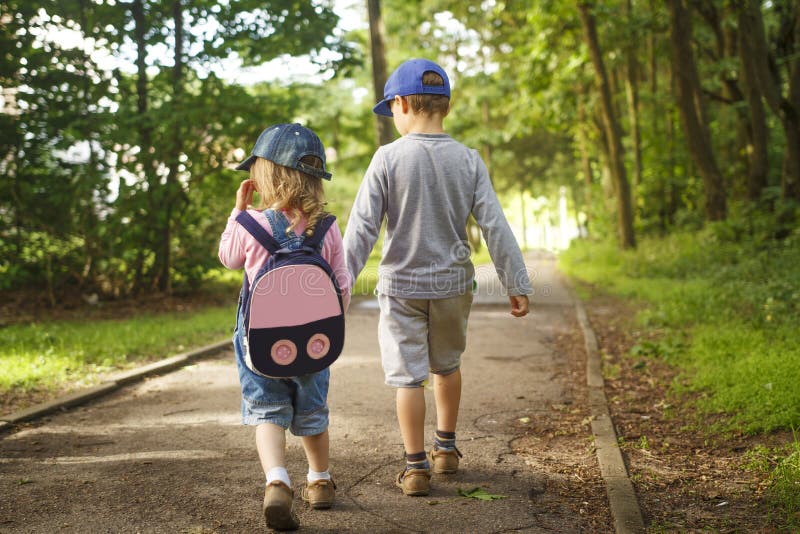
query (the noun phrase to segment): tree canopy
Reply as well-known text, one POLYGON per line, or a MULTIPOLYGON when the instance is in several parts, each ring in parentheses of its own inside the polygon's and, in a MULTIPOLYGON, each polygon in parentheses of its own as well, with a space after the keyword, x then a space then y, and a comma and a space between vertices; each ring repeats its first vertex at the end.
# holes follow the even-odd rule
POLYGON ((363 2, 363 28, 344 32, 331 1, 291 0, 168 1, 14 0, 0 4, 0 86, 3 92, 0 137, 0 290, 37 289, 51 306, 63 295, 94 292, 110 297, 197 287, 217 265, 216 245, 240 177, 231 167, 248 151, 260 131, 272 122, 300 121, 317 131, 330 151, 334 180, 328 189, 330 209, 343 217, 375 147, 372 56, 380 53, 366 24, 369 4, 381 10, 380 33, 388 72, 408 57, 428 57, 445 66, 453 81, 452 110, 444 125, 453 136, 480 151, 503 198, 553 195, 567 187, 572 212, 592 236, 613 235, 623 247, 635 247, 637 234, 724 223, 730 234, 779 239, 796 229, 800 186, 800 7, 793 1, 717 0, 712 2, 623 0, 583 2, 517 0, 472 2, 445 0, 363 2), (265 68, 271 60, 304 56, 320 70, 316 80, 299 80, 274 71, 270 81, 247 85, 236 80, 227 69, 265 68))

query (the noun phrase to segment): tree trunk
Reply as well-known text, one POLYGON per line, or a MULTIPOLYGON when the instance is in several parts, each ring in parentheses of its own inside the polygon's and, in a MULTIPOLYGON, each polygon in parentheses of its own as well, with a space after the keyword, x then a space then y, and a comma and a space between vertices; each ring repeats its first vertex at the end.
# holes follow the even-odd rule
MULTIPOLYGON (((383 35, 383 28, 380 5, 380 0, 367 0, 370 35, 373 85, 376 103, 384 97, 383 89, 387 79, 387 71, 383 35)), ((376 115, 375 120, 377 145, 384 145, 392 142, 394 138, 392 120, 387 117, 376 115)))
MULTIPOLYGON (((491 182, 494 183, 494 180, 492 170, 492 163, 491 159, 492 155, 490 144, 485 140, 482 144, 482 154, 491 182)), ((488 98, 484 97, 481 102, 481 115, 483 127, 488 131, 490 128, 490 111, 488 98)))
POLYGON ((522 221, 522 245, 523 251, 528 250, 527 225, 527 219, 526 208, 525 195, 526 189, 524 180, 520 180, 519 184, 520 202, 520 213, 522 221))
POLYGON ((151 246, 153 242, 152 233, 157 221, 155 214, 156 207, 158 203, 155 199, 158 180, 151 162, 150 149, 152 145, 152 132, 147 118, 148 106, 148 77, 146 71, 146 38, 147 26, 143 0, 134 0, 130 8, 134 23, 134 36, 137 54, 135 62, 137 69, 136 87, 137 97, 137 119, 140 151, 139 156, 142 160, 145 178, 148 184, 148 189, 146 193, 149 204, 140 242, 135 244, 137 251, 137 258, 135 264, 133 291, 138 292, 144 288, 145 275, 144 248, 151 246))
POLYGON ((180 0, 175 0, 172 5, 172 12, 174 28, 174 66, 172 72, 172 105, 174 122, 172 127, 171 152, 168 156, 169 160, 168 171, 164 192, 165 201, 163 207, 161 234, 161 252, 160 265, 161 271, 158 278, 159 289, 168 294, 172 293, 171 274, 171 246, 173 213, 182 188, 178 176, 183 143, 182 136, 183 109, 182 102, 183 92, 184 34, 183 8, 180 0))
POLYGON ((768 105, 779 118, 784 130, 786 141, 782 170, 782 196, 786 199, 800 200, 800 55, 797 50, 800 46, 800 8, 789 3, 776 8, 779 18, 779 27, 792 30, 782 34, 781 48, 795 51, 780 58, 784 63, 788 74, 788 84, 782 82, 777 59, 770 51, 767 43, 760 3, 755 0, 741 0, 738 6, 740 15, 739 23, 745 25, 740 30, 753 56, 753 63, 758 86, 768 105), (783 95, 783 87, 789 85, 787 95, 783 95))
POLYGON ((746 155, 748 162, 747 195, 750 200, 758 200, 763 189, 768 184, 768 142, 769 130, 766 123, 766 116, 761 94, 759 90, 756 71, 755 59, 749 38, 745 35, 748 25, 745 13, 741 9, 738 14, 739 24, 738 40, 739 44, 739 54, 741 65, 740 77, 744 94, 747 101, 750 119, 750 130, 747 135, 749 143, 746 149, 746 155))
POLYGON ((704 182, 705 196, 705 209, 707 218, 712 221, 724 220, 726 216, 726 202, 724 180, 715 159, 705 118, 700 84, 691 44, 692 38, 691 19, 681 0, 668 0, 668 6, 670 13, 670 36, 672 47, 673 69, 677 77, 676 97, 690 153, 704 182))
MULTIPOLYGON (((635 198, 636 189, 642 181, 642 160, 641 137, 639 121, 638 70, 638 65, 636 55, 636 43, 632 40, 633 46, 629 47, 627 51, 626 78, 626 93, 631 131, 631 137, 633 142, 634 156, 634 166, 633 187, 634 197, 631 204, 636 205, 635 198)), ((633 10, 632 5, 632 0, 627 1, 628 18, 631 18, 633 10)))
MULTIPOLYGON (((676 152, 676 124, 679 120, 676 116, 676 110, 670 105, 666 117, 666 133, 668 148, 669 163, 664 192, 664 214, 662 228, 666 234, 667 227, 675 223, 675 217, 678 207, 678 201, 679 191, 677 186, 675 173, 677 157, 676 152)), ((669 91, 674 92, 677 84, 674 69, 671 63, 668 63, 669 75, 669 91)))
POLYGON ((634 233, 630 194, 630 189, 625 169, 620 127, 613 110, 613 103, 607 75, 599 45, 594 17, 590 11, 591 7, 583 2, 579 7, 584 36, 594 68, 596 83, 601 94, 601 101, 603 126, 606 133, 610 168, 615 185, 617 200, 617 219, 620 238, 620 243, 623 248, 634 248, 636 245, 634 233))
POLYGON ((768 131, 761 97, 755 84, 755 68, 748 38, 743 35, 747 28, 747 21, 742 19, 742 9, 738 13, 739 22, 738 30, 725 19, 729 9, 723 6, 721 11, 712 3, 697 3, 702 15, 715 34, 717 55, 720 61, 733 61, 738 57, 741 65, 738 76, 732 74, 729 68, 722 75, 722 87, 725 100, 734 106, 737 119, 737 143, 729 159, 741 159, 746 169, 745 177, 747 197, 752 200, 759 199, 762 188, 766 185, 768 168, 767 155, 767 145, 768 131), (749 106, 745 107, 739 104, 746 101, 749 106))
POLYGON ((585 198, 584 197, 586 220, 585 227, 588 234, 589 223, 591 222, 592 206, 592 188, 593 178, 588 146, 588 137, 585 124, 586 120, 583 98, 585 92, 582 87, 579 91, 578 106, 578 125, 579 129, 578 136, 578 145, 581 157, 581 167, 584 178, 585 198))

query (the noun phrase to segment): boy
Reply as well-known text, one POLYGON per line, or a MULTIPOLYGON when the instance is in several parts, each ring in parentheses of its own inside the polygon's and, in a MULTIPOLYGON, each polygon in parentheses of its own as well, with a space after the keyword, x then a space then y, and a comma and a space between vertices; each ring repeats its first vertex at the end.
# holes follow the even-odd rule
POLYGON ((500 279, 508 294, 513 315, 520 318, 528 313, 528 294, 532 292, 522 255, 506 220, 479 154, 452 139, 443 129, 443 120, 449 111, 450 85, 445 71, 435 63, 421 58, 404 62, 385 83, 384 97, 374 108, 374 113, 392 117, 401 138, 377 149, 357 194, 344 237, 345 259, 353 281, 360 273, 377 239, 385 215, 386 230, 377 288, 380 308, 379 341, 386 383, 397 388, 397 414, 406 454, 406 466, 395 481, 405 495, 427 495, 430 487, 430 465, 424 449, 425 405, 423 383, 433 373, 437 428, 431 456, 434 473, 456 473, 461 454, 456 447, 455 432, 461 393, 460 357, 466 345, 466 327, 472 300, 473 269, 466 231, 467 218, 472 214, 482 230, 500 279))

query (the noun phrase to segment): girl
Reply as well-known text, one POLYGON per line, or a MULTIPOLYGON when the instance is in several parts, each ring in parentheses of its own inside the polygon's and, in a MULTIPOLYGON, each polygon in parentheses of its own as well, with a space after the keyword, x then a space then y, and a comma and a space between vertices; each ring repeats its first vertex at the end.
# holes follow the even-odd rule
MULTIPOLYGON (((279 530, 296 529, 300 525, 292 508, 293 490, 285 465, 286 429, 300 437, 310 466, 301 497, 315 509, 329 508, 334 501, 335 487, 329 473, 329 449, 327 396, 330 373, 328 367, 320 372, 288 379, 267 378, 252 372, 244 362, 242 304, 240 300, 233 342, 242 392, 242 423, 256 426, 256 446, 266 478, 266 489, 262 510, 268 527, 279 530)), ((253 281, 269 254, 236 220, 236 216, 251 204, 254 191, 260 194, 264 211, 247 210, 283 247, 294 249, 301 247, 304 238, 311 235, 317 222, 325 216, 322 180, 332 177, 326 170, 324 147, 315 133, 299 124, 281 124, 266 128, 259 137, 250 157, 236 168, 250 172, 250 179, 242 181, 236 196, 236 205, 221 236, 219 255, 222 264, 231 269, 245 268, 248 280, 253 281)), ((344 260, 341 232, 335 222, 324 236, 321 254, 333 270, 340 288, 344 307, 348 307, 351 282, 344 260)))

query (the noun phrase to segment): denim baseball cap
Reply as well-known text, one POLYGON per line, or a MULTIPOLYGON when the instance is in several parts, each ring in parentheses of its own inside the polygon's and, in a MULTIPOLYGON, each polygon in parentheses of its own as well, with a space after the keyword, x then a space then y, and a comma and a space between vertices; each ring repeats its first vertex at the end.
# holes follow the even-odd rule
POLYGON ((257 157, 269 160, 276 164, 291 168, 313 176, 330 180, 332 175, 326 170, 325 165, 326 160, 324 147, 318 136, 312 131, 297 123, 291 124, 279 124, 268 127, 259 136, 249 157, 235 168, 238 170, 248 171, 257 157), (319 169, 299 161, 305 156, 314 156, 322 160, 323 168, 319 169))
POLYGON ((379 115, 392 117, 390 105, 395 96, 404 96, 416 94, 435 94, 450 97, 450 84, 448 76, 442 68, 434 62, 429 60, 416 58, 405 61, 394 71, 385 84, 383 99, 374 106, 373 112, 379 115), (422 80, 424 73, 429 71, 435 72, 440 75, 444 81, 444 85, 423 85, 422 80))

